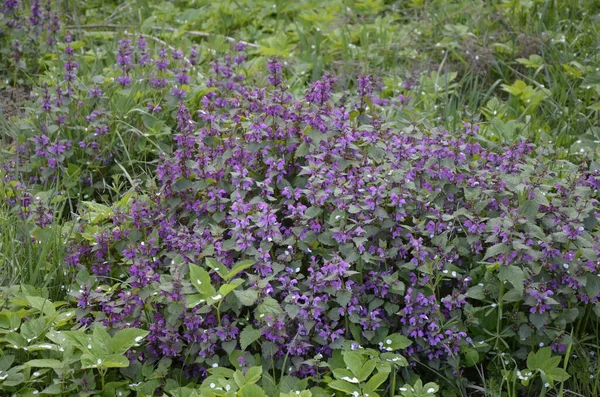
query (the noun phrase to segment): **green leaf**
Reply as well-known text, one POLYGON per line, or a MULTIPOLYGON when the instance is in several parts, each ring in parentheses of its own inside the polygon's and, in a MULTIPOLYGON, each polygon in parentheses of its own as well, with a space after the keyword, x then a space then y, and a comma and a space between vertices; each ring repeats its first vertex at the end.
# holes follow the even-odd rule
POLYGON ((129 360, 125 356, 117 354, 113 354, 111 355, 105 356, 101 358, 101 363, 97 362, 98 366, 102 366, 106 368, 125 368, 129 366, 129 360))
POLYGON ((318 216, 323 212, 323 209, 319 207, 311 206, 305 211, 304 216, 310 219, 316 218, 318 216))
POLYGON ((479 362, 479 353, 474 349, 468 349, 465 355, 465 363, 466 367, 471 367, 475 365, 479 362))
POLYGON ((120 331, 112 338, 111 345, 112 353, 123 354, 135 345, 139 343, 147 336, 149 332, 147 331, 135 328, 127 328, 120 331))
POLYGON ((373 359, 371 359, 366 362, 362 367, 359 372, 358 377, 361 382, 363 382, 367 380, 377 365, 377 360, 373 359))
POLYGON ((385 382, 389 375, 389 373, 385 372, 378 372, 370 378, 363 388, 363 393, 369 394, 370 395, 374 395, 375 391, 385 382))
POLYGON ((335 380, 333 381, 328 383, 328 386, 333 389, 341 391, 351 395, 354 393, 360 394, 360 390, 357 386, 346 381, 340 380, 335 380))
POLYGON ((238 391, 237 396, 242 397, 267 397, 266 393, 257 385, 255 384, 251 384, 245 386, 238 391))
POLYGON ((570 375, 562 368, 554 368, 550 370, 545 373, 555 381, 559 382, 563 382, 570 378, 570 375))
POLYGON ((243 260, 239 262, 227 273, 227 274, 225 278, 226 280, 230 280, 231 279, 241 272, 253 266, 256 262, 253 260, 243 260))
POLYGON ((222 263, 212 258, 206 258, 206 262, 207 266, 214 270, 219 274, 221 278, 226 279, 227 273, 227 267, 222 263))
POLYGON ((586 282, 585 289, 587 293, 589 298, 592 299, 599 295, 600 293, 600 277, 594 274, 588 274, 586 277, 586 282))
POLYGON ((190 278, 192 283, 196 288, 197 291, 205 298, 211 297, 216 295, 216 291, 212 285, 210 276, 208 272, 202 268, 194 264, 190 264, 190 278))
POLYGON ((499 279, 502 281, 508 281, 514 287, 519 297, 523 295, 525 276, 523 269, 513 265, 509 265, 501 268, 499 272, 499 279))
POLYGON ((247 347, 260 338, 261 334, 260 330, 255 329, 251 326, 246 326, 240 334, 240 345, 242 350, 245 350, 247 347))
POLYGON ((394 365, 399 367, 403 367, 408 366, 408 362, 406 358, 399 354, 387 352, 388 353, 382 353, 380 357, 381 357, 381 359, 386 361, 394 365))
POLYGON ((545 347, 540 349, 536 352, 529 352, 527 359, 527 365, 528 369, 532 370, 543 369, 546 365, 546 363, 550 360, 551 356, 551 347, 545 347))
POLYGON ((198 305, 198 304, 206 302, 206 300, 204 296, 200 294, 192 294, 194 295, 190 295, 186 296, 186 305, 188 308, 192 308, 198 305))
POLYGON ((108 354, 112 353, 111 343, 112 341, 110 336, 103 326, 96 325, 93 330, 92 339, 91 337, 92 353, 95 355, 108 354))
POLYGON ((35 309, 45 314, 50 316, 55 315, 56 311, 52 302, 46 299, 41 297, 31 296, 27 296, 26 299, 30 306, 35 309))
POLYGON ((390 335, 383 340, 383 346, 387 351, 396 350, 401 350, 406 348, 412 344, 410 340, 404 336, 398 333, 390 335))
POLYGON ((486 250, 486 254, 483 259, 484 260, 488 259, 488 258, 502 254, 508 253, 511 249, 507 245, 503 243, 499 243, 491 247, 486 250))
POLYGON ((219 293, 223 298, 240 286, 240 285, 244 283, 244 280, 240 279, 235 279, 237 280, 232 280, 235 282, 223 284, 219 289, 219 293))
POLYGON ((25 365, 26 367, 45 368, 55 368, 57 369, 62 368, 63 364, 61 361, 54 359, 36 359, 26 362, 25 365))
POLYGON ((274 315, 281 314, 282 310, 278 301, 270 297, 266 297, 261 304, 257 306, 255 313, 258 318, 262 318, 268 315, 274 315))
POLYGON ((240 291, 238 290, 234 291, 234 294, 243 306, 251 306, 255 304, 258 299, 258 291, 252 289, 250 290, 246 290, 240 291))
POLYGON ((362 354, 356 351, 346 351, 342 354, 347 368, 351 371, 353 375, 360 379, 360 372, 363 365, 363 358, 362 354))
POLYGON ((244 385, 248 385, 253 384, 259 381, 261 377, 262 373, 262 366, 253 366, 248 369, 245 376, 244 385))

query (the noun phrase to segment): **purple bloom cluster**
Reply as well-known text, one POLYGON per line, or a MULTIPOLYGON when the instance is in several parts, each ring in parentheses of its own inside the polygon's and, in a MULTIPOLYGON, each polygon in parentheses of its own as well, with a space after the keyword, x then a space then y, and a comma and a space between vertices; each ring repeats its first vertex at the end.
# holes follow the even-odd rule
MULTIPOLYGON (((172 154, 162 156, 156 175, 159 186, 155 196, 138 196, 126 210, 108 220, 106 230, 126 230, 129 237, 102 235, 92 250, 81 240, 68 258, 75 267, 88 266, 99 276, 107 274, 126 280, 119 291, 120 314, 102 298, 90 298, 80 319, 102 321, 114 327, 136 324, 143 327, 142 307, 154 308, 147 358, 196 356, 197 371, 205 371, 208 361, 227 353, 245 326, 259 330, 273 360, 291 359, 294 375, 316 374, 316 369, 304 361, 318 354, 327 357, 348 338, 375 345, 381 336, 400 332, 415 342, 404 353, 436 361, 456 356, 482 333, 465 313, 498 297, 498 281, 481 284, 480 262, 522 269, 522 285, 506 285, 522 302, 535 324, 547 325, 556 319, 561 308, 585 299, 595 302, 581 280, 597 278, 599 244, 596 226, 598 171, 576 166, 557 183, 555 166, 541 150, 526 142, 504 147, 487 147, 478 140, 476 126, 466 125, 462 132, 405 130, 363 106, 366 97, 374 94, 370 76, 359 78, 357 95, 336 106, 333 102, 335 77, 327 76, 311 85, 299 100, 283 87, 284 68, 276 59, 268 62, 269 89, 247 86, 237 73, 231 59, 214 62, 209 91, 196 109, 182 101, 177 104, 172 154), (173 305, 181 305, 192 290, 186 278, 187 264, 203 263, 205 257, 214 257, 228 268, 242 258, 252 258, 257 263, 242 275, 244 292, 255 298, 242 305, 232 293, 217 313, 215 307, 201 305, 172 312, 173 305), (101 261, 108 261, 111 267, 97 267, 101 261), (350 110, 358 110, 363 116, 350 115, 350 110)), ((170 66, 164 49, 154 63, 160 72, 170 66)), ((172 84, 189 83, 179 69, 172 84)), ((158 115, 157 105, 148 101, 147 108, 158 115)), ((216 272, 210 270, 214 284, 222 282, 216 272)), ((558 341, 563 334, 547 336, 558 341)))

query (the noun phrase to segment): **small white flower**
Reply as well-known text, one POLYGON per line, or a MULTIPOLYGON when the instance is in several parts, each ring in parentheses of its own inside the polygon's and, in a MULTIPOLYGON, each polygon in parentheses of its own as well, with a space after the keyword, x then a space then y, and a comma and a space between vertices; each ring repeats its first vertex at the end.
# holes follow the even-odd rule
POLYGON ((135 342, 140 342, 143 338, 142 336, 138 336, 135 338, 135 342))
POLYGON ((222 296, 221 294, 217 294, 217 295, 211 298, 214 300, 219 300, 223 297, 222 296))
POLYGON ((543 341, 542 343, 541 341, 539 344, 539 347, 543 347, 544 345, 543 341))
POLYGON ((433 388, 429 388, 427 391, 427 393, 431 393, 430 394, 435 392, 435 389, 433 388))
POLYGON ((549 383, 545 383, 544 385, 547 389, 550 385, 549 383))
POLYGON ((39 371, 38 373, 37 371, 32 374, 33 377, 37 377, 41 375, 39 371))
POLYGON ((197 279, 196 282, 199 286, 200 285, 202 284, 201 280, 197 279))
POLYGON ((102 359, 97 359, 97 365, 101 365, 102 363, 102 359))
POLYGON ((215 383, 210 383, 209 387, 210 385, 210 388, 215 388, 216 387, 215 383))
POLYGON ((212 366, 213 368, 217 368, 218 367, 218 363, 213 363, 212 366))
POLYGON ((386 344, 392 344, 392 340, 391 339, 387 339, 386 342, 386 344))
POLYGON ((87 349, 92 349, 92 345, 90 344, 88 344, 87 347, 87 349))
POLYGON ((225 389, 227 391, 229 391, 231 388, 230 384, 226 384, 225 389))
POLYGON ((347 377, 344 377, 341 379, 351 383, 359 383, 359 380, 355 377, 351 378, 347 377))
POLYGON ((402 392, 408 391, 407 390, 407 388, 401 387, 398 389, 402 392))

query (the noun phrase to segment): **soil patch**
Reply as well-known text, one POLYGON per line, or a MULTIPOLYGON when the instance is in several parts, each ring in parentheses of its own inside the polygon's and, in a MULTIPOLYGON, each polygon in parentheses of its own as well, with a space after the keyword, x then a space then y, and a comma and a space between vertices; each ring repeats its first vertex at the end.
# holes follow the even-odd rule
POLYGON ((22 87, 6 87, 0 89, 0 114, 4 119, 8 119, 13 116, 17 116, 22 114, 21 104, 29 98, 29 91, 22 87))

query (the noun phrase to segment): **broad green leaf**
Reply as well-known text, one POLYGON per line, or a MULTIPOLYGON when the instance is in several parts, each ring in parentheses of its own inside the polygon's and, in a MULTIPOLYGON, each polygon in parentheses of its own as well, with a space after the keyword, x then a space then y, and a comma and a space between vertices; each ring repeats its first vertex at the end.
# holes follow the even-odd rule
POLYGON ((352 373, 356 377, 360 379, 360 372, 363 365, 363 358, 362 354, 356 351, 344 351, 343 355, 346 366, 352 373))
POLYGON ((190 264, 190 280, 197 290, 203 297, 207 298, 210 296, 215 296, 216 294, 215 288, 212 285, 210 276, 208 272, 202 268, 194 264, 190 264))
POLYGON ((508 281, 514 288, 519 296, 523 295, 525 276, 524 271, 520 268, 513 265, 509 265, 501 268, 499 272, 499 279, 502 281, 508 281))
POLYGON ((241 272, 253 266, 256 262, 252 260, 242 260, 234 265, 234 266, 227 274, 225 278, 226 280, 230 280, 231 279, 241 272))
POLYGON ((55 315, 56 311, 52 302, 46 299, 41 297, 31 296, 27 296, 26 299, 30 306, 35 309, 45 314, 50 316, 55 315))
POLYGON ((149 332, 147 331, 135 328, 127 328, 118 332, 113 336, 111 343, 111 348, 113 353, 119 354, 123 354, 135 345, 139 343, 147 336, 149 332))
POLYGON ((404 336, 398 333, 396 333, 386 337, 382 342, 384 348, 389 351, 397 350, 401 350, 406 348, 412 344, 410 340, 404 336))
POLYGON ((320 215, 323 211, 323 209, 319 207, 310 206, 305 212, 303 215, 309 219, 315 218, 320 215))
POLYGON ((248 325, 241 331, 240 336, 240 345, 242 350, 245 350, 247 347, 260 338, 261 334, 260 330, 254 329, 252 326, 248 325))
POLYGON ((486 250, 486 254, 483 259, 484 260, 488 259, 488 258, 496 256, 500 254, 504 254, 509 252, 510 250, 509 246, 503 243, 499 243, 491 247, 486 250))
POLYGON ((91 341, 92 341, 92 352, 95 354, 112 354, 112 349, 111 345, 112 339, 104 327, 96 325, 93 330, 91 341))
POLYGON ((267 397, 266 393, 257 385, 255 384, 250 384, 245 386, 238 391, 237 396, 242 397, 267 397))
POLYGON ((366 362, 361 368, 358 376, 360 381, 363 382, 367 380, 377 365, 377 360, 373 359, 371 359, 366 362))
POLYGON ((220 294, 224 297, 240 286, 240 285, 244 283, 244 280, 240 279, 232 280, 232 281, 233 282, 224 284, 219 288, 219 294, 220 294))
POLYGON ((370 395, 374 395, 375 391, 385 382, 389 375, 389 373, 385 372, 378 372, 369 379, 363 388, 363 393, 369 394, 370 395))
POLYGON ((589 298, 593 299, 594 298, 600 294, 600 277, 595 274, 588 274, 586 278, 586 282, 585 289, 587 294, 589 298))
POLYGON ((358 396, 360 393, 360 389, 355 385, 346 381, 342 380, 335 380, 333 381, 328 383, 328 387, 332 388, 332 389, 341 391, 351 395, 355 392, 358 396))
POLYGON ((62 368, 63 364, 61 361, 54 359, 36 359, 26 362, 25 365, 26 367, 45 368, 62 368))
POLYGON ((216 271, 222 279, 226 279, 227 275, 227 267, 222 263, 218 261, 213 258, 206 258, 206 262, 207 266, 216 271))
POLYGON ((262 366, 253 366, 247 370, 244 381, 244 384, 247 385, 253 384, 259 381, 261 377, 262 371, 262 366))
POLYGON ((258 291, 251 289, 247 290, 236 290, 235 289, 234 294, 243 306, 251 306, 255 304, 258 299, 258 291))
POLYGON ((118 354, 113 354, 101 358, 102 361, 100 365, 106 368, 125 368, 129 366, 129 360, 125 356, 118 354))
POLYGON ((282 310, 278 301, 270 297, 266 297, 260 305, 258 305, 255 311, 258 318, 263 318, 268 315, 276 315, 282 313, 282 310))
POLYGON ((206 300, 204 296, 200 294, 192 294, 194 295, 190 295, 186 296, 186 305, 188 308, 192 308, 198 305, 198 304, 206 302, 206 300))

